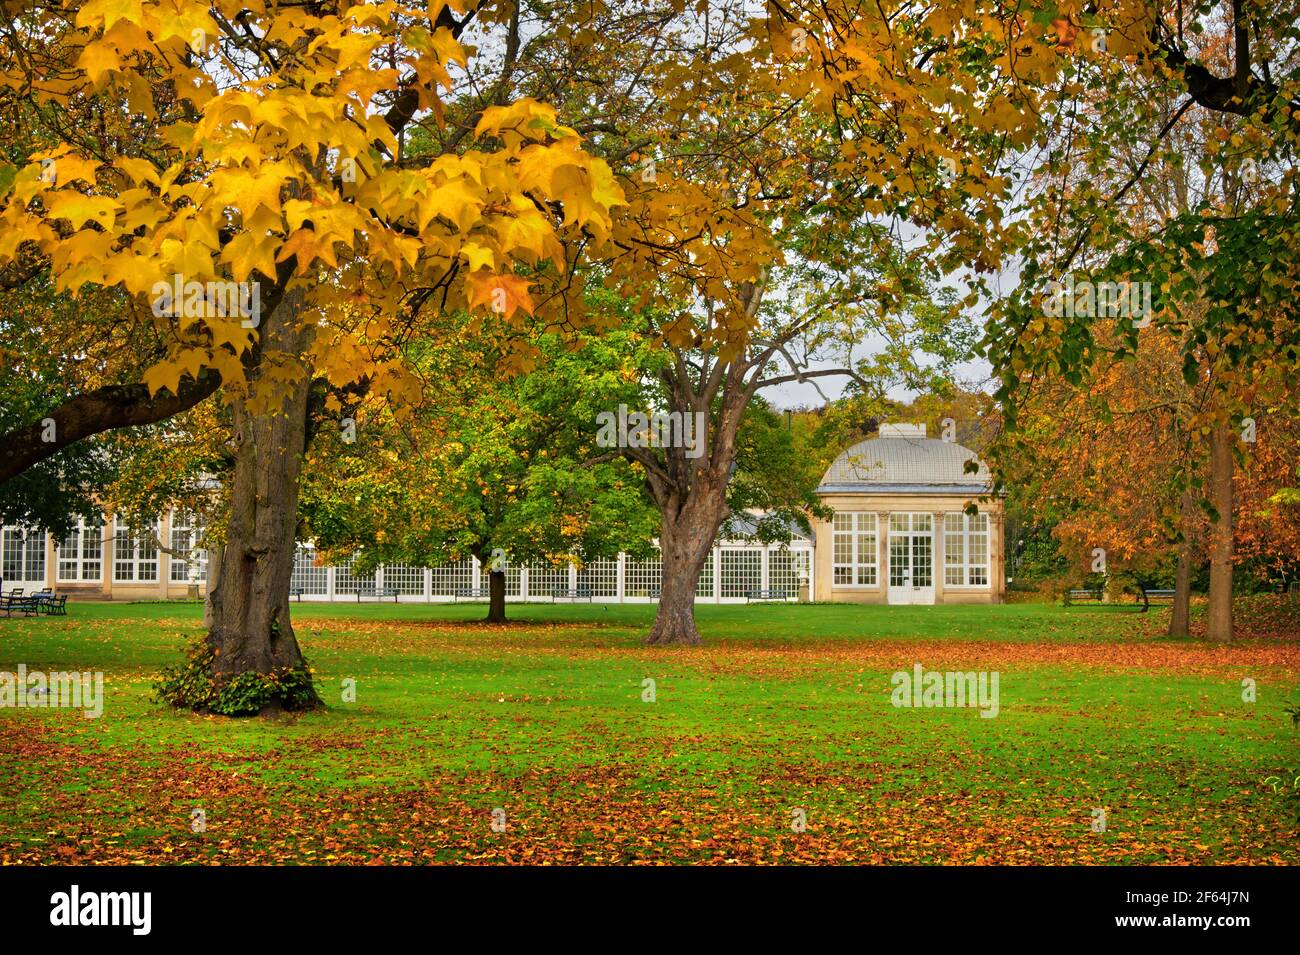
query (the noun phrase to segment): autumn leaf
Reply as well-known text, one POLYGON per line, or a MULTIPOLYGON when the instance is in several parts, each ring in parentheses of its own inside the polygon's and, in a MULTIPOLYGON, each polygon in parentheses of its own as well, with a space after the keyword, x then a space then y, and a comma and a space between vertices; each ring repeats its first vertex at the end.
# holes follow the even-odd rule
POLYGON ((531 315, 534 309, 534 305, 528 292, 529 282, 515 275, 499 275, 491 273, 475 272, 467 277, 466 282, 469 290, 468 305, 471 309, 484 306, 509 320, 519 308, 531 315))

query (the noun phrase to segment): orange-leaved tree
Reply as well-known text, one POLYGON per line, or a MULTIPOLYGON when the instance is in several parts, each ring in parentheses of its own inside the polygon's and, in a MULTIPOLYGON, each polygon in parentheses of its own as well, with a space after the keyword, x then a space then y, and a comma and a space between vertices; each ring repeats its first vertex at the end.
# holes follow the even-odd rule
MULTIPOLYGON (((468 307, 503 323, 556 304, 580 245, 598 246, 611 235, 611 210, 625 200, 606 163, 585 153, 578 133, 557 122, 553 109, 527 98, 486 109, 458 150, 408 157, 402 140, 413 118, 440 114, 440 93, 470 56, 458 39, 481 11, 464 3, 196 2, 189 0, 91 0, 76 4, 22 3, 0 37, 0 97, 29 130, 31 153, 0 173, 0 266, 31 261, 48 270, 60 292, 95 286, 114 287, 167 335, 169 353, 145 373, 146 393, 120 396, 126 405, 164 393, 195 400, 218 389, 233 413, 229 524, 209 596, 211 671, 217 686, 244 672, 305 671, 288 613, 300 467, 311 414, 336 412, 349 389, 390 396, 397 406, 416 387, 398 352, 427 317, 451 306, 468 307)), ((26 445, 27 461, 117 422, 112 411, 54 413, 57 441, 26 445)), ((284 704, 309 705, 316 696, 309 691, 284 704)))

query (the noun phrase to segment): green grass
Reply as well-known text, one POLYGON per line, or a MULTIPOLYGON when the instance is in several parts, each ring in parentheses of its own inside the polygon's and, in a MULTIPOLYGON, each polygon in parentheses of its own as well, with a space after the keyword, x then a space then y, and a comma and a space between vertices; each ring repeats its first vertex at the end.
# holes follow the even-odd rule
POLYGON ((1281 707, 1300 696, 1300 650, 1294 640, 1253 641, 1227 648, 1160 638, 1162 615, 1113 608, 1024 605, 896 608, 838 605, 699 606, 705 648, 653 649, 640 645, 655 608, 644 605, 512 605, 506 627, 479 625, 483 605, 294 604, 295 627, 329 707, 293 718, 232 720, 171 712, 150 701, 150 682, 201 627, 198 604, 73 604, 69 618, 0 621, 0 669, 103 670, 105 715, 93 721, 63 710, 0 709, 0 860, 106 862, 429 861, 1211 862, 1298 862, 1296 819, 1278 780, 1300 772, 1297 737, 1281 707), (991 720, 970 709, 894 708, 889 676, 918 662, 928 669, 998 671, 1001 712, 991 720), (491 810, 506 809, 507 831, 491 831, 491 810), (193 808, 206 812, 207 832, 190 831, 193 808), (1106 832, 1090 829, 1094 808, 1106 809, 1106 832), (356 703, 341 701, 344 680, 356 680, 356 703), (1245 677, 1257 683, 1257 702, 1241 699, 1245 677), (791 831, 794 809, 807 815, 807 832, 791 831), (655 680, 655 702, 641 700, 646 678, 655 680))

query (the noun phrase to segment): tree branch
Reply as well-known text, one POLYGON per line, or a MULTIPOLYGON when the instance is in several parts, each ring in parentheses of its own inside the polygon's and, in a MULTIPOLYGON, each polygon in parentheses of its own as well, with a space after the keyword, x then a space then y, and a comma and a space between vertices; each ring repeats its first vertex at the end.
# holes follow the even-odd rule
POLYGON ((37 422, 0 436, 0 485, 76 442, 93 435, 118 428, 151 424, 164 420, 197 405, 215 392, 221 384, 220 374, 210 369, 203 369, 197 379, 186 377, 178 386, 178 394, 161 393, 151 397, 145 384, 110 385, 74 397, 37 422), (53 422, 53 440, 46 440, 49 420, 53 422))

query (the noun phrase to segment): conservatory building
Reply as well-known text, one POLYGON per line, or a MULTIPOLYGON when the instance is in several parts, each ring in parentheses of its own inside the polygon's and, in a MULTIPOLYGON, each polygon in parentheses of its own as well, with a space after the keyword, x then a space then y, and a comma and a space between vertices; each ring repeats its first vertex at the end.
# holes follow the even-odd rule
POLYGON ((990 472, 971 450, 951 441, 926 436, 926 425, 882 425, 878 436, 857 443, 838 456, 826 472, 816 493, 835 513, 830 521, 813 520, 815 545, 812 597, 819 601, 906 604, 1002 602, 1004 591, 1002 502, 991 493, 990 472), (979 466, 972 472, 965 468, 970 460, 979 466), (978 513, 964 512, 973 503, 978 513))
MULTIPOLYGON (((717 541, 702 569, 696 591, 697 602, 730 603, 807 600, 876 603, 999 603, 1003 595, 1002 506, 998 498, 984 499, 991 489, 987 467, 964 471, 974 453, 958 444, 926 437, 924 425, 884 425, 879 436, 854 445, 833 461, 817 492, 835 513, 831 521, 813 520, 811 536, 794 529, 788 545, 755 540, 753 520, 738 514, 730 524, 731 536, 717 541), (973 502, 978 513, 963 512, 973 502)), ((197 517, 178 510, 140 527, 107 515, 92 521, 81 520, 60 540, 34 529, 12 526, 0 527, 0 570, 4 591, 48 589, 77 599, 148 600, 199 596, 208 586, 208 557, 197 517)), ((391 565, 356 573, 351 560, 330 565, 318 557, 310 540, 297 546, 291 586, 295 601, 450 601, 482 598, 489 572, 474 557, 434 567, 391 565)), ((505 566, 506 598, 511 601, 591 600, 635 603, 659 600, 663 569, 657 554, 636 558, 624 554, 579 565, 505 566)))

